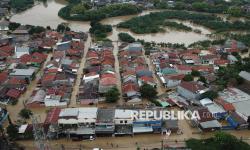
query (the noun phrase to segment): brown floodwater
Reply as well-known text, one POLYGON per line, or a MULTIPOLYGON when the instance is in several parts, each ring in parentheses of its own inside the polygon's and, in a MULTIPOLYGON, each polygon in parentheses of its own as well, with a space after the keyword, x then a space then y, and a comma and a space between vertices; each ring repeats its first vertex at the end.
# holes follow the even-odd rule
MULTIPOLYGON (((26 24, 44 26, 51 26, 52 28, 56 28, 58 24, 63 22, 67 22, 72 30, 79 31, 85 31, 85 32, 89 30, 90 26, 89 22, 85 21, 86 22, 74 21, 67 21, 59 17, 58 16, 58 11, 67 4, 64 0, 48 0, 46 4, 40 3, 29 9, 21 13, 13 15, 11 18, 11 21, 18 22, 22 24, 26 24)), ((184 22, 184 24, 198 30, 202 31, 201 33, 189 32, 178 31, 167 28, 165 28, 166 32, 162 33, 150 34, 136 34, 128 30, 124 29, 119 29, 115 27, 113 28, 113 32, 107 37, 116 42, 118 38, 117 34, 121 32, 127 32, 137 39, 143 39, 146 41, 164 42, 177 43, 183 43, 187 45, 197 41, 209 39, 210 38, 206 35, 211 33, 210 31, 200 26, 194 25, 188 22, 184 22)), ((133 17, 148 14, 153 11, 145 11, 137 15, 134 15, 115 17, 105 19, 101 21, 101 23, 115 25, 121 22, 129 19, 133 17)))

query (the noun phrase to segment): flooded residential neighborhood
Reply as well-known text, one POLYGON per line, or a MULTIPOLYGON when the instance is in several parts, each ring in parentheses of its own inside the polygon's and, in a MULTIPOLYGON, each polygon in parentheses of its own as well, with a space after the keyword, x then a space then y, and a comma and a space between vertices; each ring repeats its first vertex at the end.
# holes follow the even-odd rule
POLYGON ((0 5, 0 150, 22 149, 29 150, 71 150, 76 149, 85 150, 149 150, 190 149, 194 150, 207 149, 219 150, 223 149, 238 150, 250 150, 250 68, 249 50, 250 42, 250 2, 242 0, 236 1, 191 1, 186 0, 176 1, 118 1, 56 0, 1 0, 0 5))

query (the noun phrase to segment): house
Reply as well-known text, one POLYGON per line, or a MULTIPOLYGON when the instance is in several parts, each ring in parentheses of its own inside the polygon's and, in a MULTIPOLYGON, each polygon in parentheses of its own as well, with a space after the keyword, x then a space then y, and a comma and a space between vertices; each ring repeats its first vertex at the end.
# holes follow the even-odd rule
POLYGON ((21 47, 17 46, 15 48, 15 57, 18 58, 19 58, 23 55, 28 54, 29 55, 30 54, 30 50, 29 47, 24 47, 26 46, 21 47))
POLYGON ((21 95, 21 91, 17 89, 12 89, 8 90, 8 92, 6 94, 6 96, 13 100, 18 100, 18 99, 21 95))
POLYGON ((64 108, 66 109, 62 109, 59 115, 58 124, 60 126, 65 127, 69 126, 70 127, 77 127, 78 123, 78 115, 79 113, 78 108, 64 108))
POLYGON ((133 134, 133 111, 131 110, 120 109, 116 109, 115 112, 114 123, 115 121, 115 133, 113 134, 118 135, 129 135, 133 134))
POLYGON ((19 79, 24 79, 30 81, 32 81, 35 77, 36 70, 34 69, 28 68, 30 69, 13 69, 9 74, 10 77, 15 77, 19 79))
POLYGON ((112 136, 114 133, 115 127, 114 120, 115 114, 115 110, 113 109, 103 109, 99 108, 97 112, 97 118, 95 127, 95 131, 96 135, 101 135, 112 136))
POLYGON ((206 132, 210 131, 219 130, 223 127, 222 126, 216 119, 215 120, 212 114, 208 109, 204 107, 191 106, 187 108, 192 112, 196 111, 199 115, 199 118, 195 118, 191 120, 192 125, 197 127, 201 129, 202 131, 206 132))
POLYGON ((203 98, 205 99, 200 100, 200 102, 202 105, 203 106, 208 108, 208 109, 216 119, 220 119, 225 117, 227 114, 227 112, 221 107, 208 98, 203 98))
POLYGON ((202 85, 198 83, 193 81, 191 82, 187 82, 183 81, 177 88, 177 92, 182 96, 190 100, 193 99, 199 99, 199 98, 201 94, 206 92, 207 90, 208 92, 208 88, 207 88, 202 85))
POLYGON ((173 74, 177 73, 176 67, 175 69, 172 64, 161 63, 159 66, 156 66, 159 73, 161 73, 163 75, 173 74))
POLYGON ((0 84, 3 85, 8 79, 8 72, 1 72, 0 75, 0 84))
POLYGON ((98 109, 95 107, 83 107, 78 109, 79 113, 78 114, 78 118, 77 116, 79 126, 90 126, 94 127, 96 122, 97 117, 97 113, 98 109))
POLYGON ((191 74, 192 70, 192 66, 184 65, 176 65, 175 67, 178 73, 181 74, 191 74))
POLYGON ((102 74, 100 79, 99 86, 99 93, 105 93, 109 91, 111 89, 117 85, 117 81, 116 76, 114 72, 110 73, 108 73, 102 74))
POLYGON ((237 112, 233 112, 229 114, 230 115, 226 117, 227 122, 235 129, 244 129, 248 128, 248 124, 246 120, 244 120, 237 112))
POLYGON ((234 56, 232 55, 228 55, 227 58, 228 59, 230 64, 234 64, 239 60, 234 56))
POLYGON ((99 83, 99 79, 98 81, 99 75, 98 78, 95 78, 89 81, 84 80, 82 81, 81 82, 79 87, 79 91, 77 97, 77 101, 81 102, 80 103, 80 104, 85 105, 95 104, 98 103, 99 99, 99 95, 98 91, 99 85, 98 87, 99 83))
POLYGON ((156 88, 157 85, 154 80, 153 77, 143 76, 139 78, 138 81, 138 85, 141 86, 145 84, 148 84, 155 88, 156 88))
POLYGON ((218 59, 214 60, 214 65, 219 66, 225 67, 230 63, 229 60, 221 59, 218 59))
POLYGON ((229 88, 225 89, 221 92, 219 92, 219 98, 227 102, 232 104, 234 106, 235 110, 243 119, 247 120, 250 115, 250 112, 248 108, 250 107, 250 95, 241 90, 237 88, 229 88))
POLYGON ((56 50, 59 51, 65 51, 70 49, 71 47, 71 41, 67 41, 65 42, 60 42, 56 43, 56 50))
POLYGON ((8 12, 8 9, 6 8, 1 8, 0 6, 0 16, 1 18, 5 16, 8 12))
POLYGON ((163 85, 167 88, 173 88, 178 86, 181 82, 185 75, 183 74, 170 74, 172 75, 168 75, 160 77, 160 79, 163 85))
POLYGON ((44 100, 46 96, 46 91, 42 89, 37 90, 39 91, 34 91, 32 95, 28 101, 26 102, 26 106, 29 108, 38 108, 44 106, 44 100))
POLYGON ((12 36, 13 36, 15 42, 27 42, 29 39, 30 38, 29 33, 25 26, 20 26, 20 27, 16 29, 16 30, 12 32, 12 36))
POLYGON ((8 31, 9 29, 8 25, 9 27, 9 22, 4 20, 2 21, 0 21, 0 32, 3 31, 8 31))
POLYGON ((241 71, 239 74, 240 78, 241 77, 248 82, 250 82, 250 73, 245 71, 241 71))
POLYGON ((139 102, 141 101, 140 97, 141 95, 139 91, 139 87, 138 87, 137 83, 126 83, 122 85, 122 92, 124 97, 127 98, 128 103, 129 102, 139 102))
POLYGON ((127 51, 129 56, 137 56, 142 55, 142 52, 143 48, 141 43, 137 42, 129 44, 127 48, 125 48, 127 51))
POLYGON ((214 60, 218 59, 218 56, 214 54, 206 54, 208 55, 200 56, 201 62, 203 65, 210 65, 214 64, 214 60))
POLYGON ((69 100, 67 101, 63 100, 63 96, 59 95, 56 95, 52 94, 50 95, 46 95, 45 100, 44 98, 44 103, 46 107, 50 107, 63 106, 67 106, 67 105, 69 101, 69 100))
POLYGON ((229 113, 230 112, 234 112, 235 111, 235 107, 230 103, 227 102, 220 98, 216 98, 215 100, 214 98, 214 102, 221 106, 222 108, 223 106, 223 109, 229 113))
MULTIPOLYGON (((135 118, 133 122, 133 132, 134 134, 143 133, 160 133, 162 130, 162 121, 161 119, 149 118, 135 118)), ((137 114, 141 113, 140 112, 140 110, 134 110, 132 111, 137 111, 137 114)), ((157 111, 156 109, 155 111, 157 111)), ((142 115, 141 117, 143 117, 142 115)))

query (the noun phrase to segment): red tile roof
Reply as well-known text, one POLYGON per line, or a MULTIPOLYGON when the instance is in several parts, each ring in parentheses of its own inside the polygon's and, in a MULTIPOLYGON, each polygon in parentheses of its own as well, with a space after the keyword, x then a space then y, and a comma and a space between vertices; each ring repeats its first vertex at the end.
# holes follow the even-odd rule
POLYGON ((94 51, 88 51, 86 58, 98 58, 98 53, 94 51))
POLYGON ((56 124, 59 118, 59 115, 61 111, 61 108, 52 108, 48 113, 44 122, 44 124, 56 124))
POLYGON ((12 78, 8 80, 8 84, 15 85, 20 85, 27 84, 25 80, 23 79, 19 79, 15 77, 12 77, 12 78))
POLYGON ((214 100, 217 104, 221 105, 226 111, 235 111, 235 107, 230 103, 227 102, 220 98, 218 98, 214 100))
POLYGON ((43 82, 47 82, 54 81, 56 77, 56 75, 54 74, 47 74, 43 77, 42 82, 43 84, 43 82))
POLYGON ((182 80, 183 79, 185 75, 183 74, 171 74, 173 75, 169 75, 165 76, 169 79, 176 80, 182 80))
POLYGON ((192 92, 195 92, 206 89, 203 85, 201 85, 196 82, 188 82, 182 81, 184 82, 181 82, 180 86, 183 88, 188 90, 192 92))
POLYGON ((115 85, 117 84, 117 80, 115 74, 104 74, 101 76, 100 83, 100 84, 104 86, 115 85))
POLYGON ((10 46, 6 45, 8 46, 4 46, 0 47, 0 51, 2 51, 6 53, 11 54, 14 52, 14 47, 10 46))
POLYGON ((192 70, 201 71, 206 71, 210 72, 214 70, 213 69, 211 66, 207 66, 203 65, 201 66, 194 66, 193 65, 192 70))
POLYGON ((214 64, 217 65, 225 65, 229 64, 229 60, 219 59, 218 59, 214 61, 214 64))
POLYGON ((128 83, 122 86, 122 91, 125 93, 133 91, 139 91, 139 89, 137 85, 138 84, 132 83, 128 83))
POLYGON ((141 79, 141 80, 145 82, 149 82, 154 83, 154 81, 153 77, 143 76, 139 78, 141 79))
POLYGON ((7 82, 8 76, 8 72, 1 72, 0 75, 0 82, 1 84, 5 82, 6 80, 7 82))
POLYGON ((192 67, 191 66, 183 65, 176 65, 176 68, 179 70, 192 70, 192 67))
POLYGON ((210 112, 209 111, 207 108, 201 108, 203 109, 198 109, 198 113, 200 117, 200 118, 199 122, 203 122, 210 121, 214 120, 212 113, 210 112))
POLYGON ((15 89, 10 89, 6 94, 6 96, 8 96, 12 98, 17 99, 20 97, 21 93, 19 90, 15 89))

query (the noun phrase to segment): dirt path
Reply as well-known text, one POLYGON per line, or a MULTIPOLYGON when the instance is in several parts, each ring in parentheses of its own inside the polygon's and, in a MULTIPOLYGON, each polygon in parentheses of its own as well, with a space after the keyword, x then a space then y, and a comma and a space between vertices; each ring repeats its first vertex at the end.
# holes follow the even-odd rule
POLYGON ((153 74, 154 81, 155 81, 157 85, 157 89, 158 95, 165 93, 166 90, 165 89, 160 82, 155 74, 155 72, 153 64, 151 62, 150 58, 149 58, 144 54, 143 54, 147 64, 148 64, 149 71, 150 70, 153 74))
POLYGON ((85 43, 84 54, 81 60, 79 70, 78 68, 77 76, 75 84, 73 88, 73 90, 70 103, 69 106, 70 107, 77 107, 78 104, 77 104, 76 100, 79 89, 79 84, 80 86, 81 79, 83 72, 84 66, 85 68, 86 57, 88 50, 91 46, 91 38, 89 34, 88 37, 88 38, 86 42, 85 43))
MULTIPOLYGON (((119 43, 115 42, 113 43, 114 47, 113 53, 115 58, 115 68, 117 83, 117 87, 119 90, 122 96, 121 83, 120 68, 119 64, 118 55, 119 50, 118 48, 118 44, 119 43)), ((124 100, 121 95, 120 98, 117 103, 118 105, 122 105, 124 104, 124 100)))

